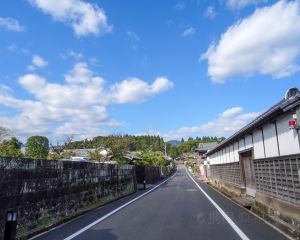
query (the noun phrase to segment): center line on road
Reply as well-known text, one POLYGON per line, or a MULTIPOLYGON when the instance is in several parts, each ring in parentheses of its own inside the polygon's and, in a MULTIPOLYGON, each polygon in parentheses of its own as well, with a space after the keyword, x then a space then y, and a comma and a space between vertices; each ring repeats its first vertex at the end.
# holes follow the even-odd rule
POLYGON ((168 181, 176 175, 177 171, 173 174, 173 175, 162 182, 149 190, 141 195, 124 204, 110 212, 97 220, 91 223, 83 228, 79 230, 73 234, 63 239, 66 240, 70 240, 74 238, 87 230, 92 227, 99 223, 108 218, 117 212, 134 202, 141 198, 150 193, 168 181))
POLYGON ((194 182, 199 189, 205 196, 214 206, 220 213, 229 224, 240 237, 243 240, 249 240, 249 239, 245 234, 232 220, 221 208, 204 190, 201 187, 193 178, 186 169, 186 171, 191 180, 194 182))

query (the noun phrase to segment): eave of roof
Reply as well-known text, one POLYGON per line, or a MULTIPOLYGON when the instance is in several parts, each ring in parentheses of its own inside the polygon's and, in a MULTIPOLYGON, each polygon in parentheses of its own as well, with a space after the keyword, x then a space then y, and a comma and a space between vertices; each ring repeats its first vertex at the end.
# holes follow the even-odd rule
POLYGON ((198 152, 204 152, 204 153, 208 151, 208 149, 202 149, 196 148, 195 151, 198 152))
POLYGON ((259 128, 265 123, 270 121, 280 114, 289 110, 299 105, 300 105, 300 92, 298 92, 295 96, 289 99, 283 99, 276 104, 272 107, 263 113, 251 122, 244 127, 242 128, 230 137, 223 141, 207 153, 208 156, 216 152, 226 146, 229 145, 237 140, 244 135, 249 134, 254 130, 259 128))

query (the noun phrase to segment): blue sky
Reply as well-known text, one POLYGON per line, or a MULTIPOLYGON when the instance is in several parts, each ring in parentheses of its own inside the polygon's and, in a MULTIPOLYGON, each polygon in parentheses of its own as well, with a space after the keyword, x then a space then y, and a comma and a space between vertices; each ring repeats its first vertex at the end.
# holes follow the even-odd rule
POLYGON ((299 87, 300 23, 300 1, 234 0, 138 1, 46 0, 6 0, 1 3, 0 18, 0 125, 10 128, 21 139, 38 134, 54 139, 73 134, 79 139, 101 135, 122 133, 135 134, 159 134, 166 139, 178 139, 182 137, 210 135, 228 136, 256 117, 258 114, 282 99, 286 90, 291 87, 299 87))

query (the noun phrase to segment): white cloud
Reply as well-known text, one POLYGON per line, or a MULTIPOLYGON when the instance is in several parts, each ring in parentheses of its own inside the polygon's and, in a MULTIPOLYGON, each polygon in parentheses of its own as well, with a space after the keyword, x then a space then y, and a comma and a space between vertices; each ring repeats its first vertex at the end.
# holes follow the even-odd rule
POLYGON ((17 32, 21 32, 25 30, 25 27, 20 24, 17 19, 7 17, 3 18, 4 17, 0 17, 0 28, 4 28, 8 30, 17 32))
POLYGON ((244 109, 241 107, 234 107, 230 108, 219 114, 217 118, 204 124, 199 125, 190 127, 182 127, 174 131, 163 133, 156 132, 152 130, 149 134, 154 134, 162 136, 165 140, 169 140, 185 138, 196 135, 202 135, 219 136, 219 137, 223 136, 227 137, 237 131, 243 127, 248 123, 256 118, 261 112, 254 112, 244 113, 244 109))
POLYGON ((228 109, 220 114, 220 117, 225 119, 230 118, 235 116, 243 111, 243 108, 241 107, 235 107, 228 109))
POLYGON ((196 32, 196 30, 192 27, 190 27, 185 30, 184 31, 182 34, 183 37, 186 37, 194 35, 196 32))
POLYGON ((20 77, 18 82, 22 88, 32 95, 32 99, 20 99, 13 96, 11 90, 5 86, 0 86, 0 104, 17 110, 17 114, 13 116, 0 115, 0 125, 8 127, 21 137, 25 137, 35 134, 41 134, 50 136, 55 135, 73 134, 79 137, 90 137, 106 133, 106 128, 120 126, 121 122, 115 120, 110 117, 107 111, 107 106, 112 104, 132 102, 141 102, 154 95, 166 90, 172 83, 164 78, 157 78, 151 86, 142 80, 134 81, 126 80, 116 84, 111 87, 105 88, 105 80, 89 69, 86 63, 82 62, 76 64, 70 72, 65 75, 65 82, 61 83, 53 83, 49 82, 44 78, 36 74, 27 74, 20 77), (131 93, 131 97, 122 96, 123 90, 131 93), (131 90, 126 87, 139 90, 131 90))
POLYGON ((248 76, 257 73, 272 75, 273 77, 278 78, 291 75, 300 70, 297 63, 300 53, 300 14, 299 1, 285 2, 287 1, 280 1, 273 5, 256 10, 252 15, 236 23, 225 32, 217 44, 211 44, 207 52, 200 57, 208 60, 208 73, 213 82, 223 83, 229 78, 236 76, 248 76))
POLYGON ((41 68, 45 67, 48 63, 41 57, 37 55, 34 55, 32 59, 32 61, 33 65, 39 68, 41 68))
POLYGON ((241 9, 249 5, 255 5, 263 3, 265 3, 269 0, 227 0, 226 3, 226 4, 230 9, 237 10, 241 9))
POLYGON ((151 85, 137 78, 129 78, 119 83, 113 85, 110 90, 110 95, 113 102, 120 103, 140 103, 145 101, 149 97, 168 90, 173 87, 173 83, 168 79, 163 77, 158 77, 151 85))
POLYGON ((134 49, 138 48, 137 47, 137 42, 141 41, 140 40, 140 38, 138 34, 132 31, 127 31, 126 33, 128 37, 131 42, 133 50, 134 49))
POLYGON ((219 135, 219 136, 223 135, 227 136, 230 134, 232 134, 237 131, 243 127, 249 122, 254 119, 259 115, 260 115, 260 112, 243 113, 243 110, 244 111, 242 107, 233 107, 219 114, 218 118, 215 119, 201 126, 201 130, 206 133, 215 134, 219 135))
POLYGON ((176 10, 181 11, 185 9, 185 4, 182 2, 177 2, 177 3, 174 7, 176 10))
POLYGON ((132 39, 134 41, 140 41, 140 37, 134 32, 130 31, 126 31, 128 32, 126 33, 130 39, 132 39))
POLYGON ((24 48, 22 48, 18 47, 15 43, 10 44, 7 48, 7 50, 8 50, 12 52, 16 52, 14 53, 28 55, 30 53, 28 49, 24 48))
POLYGON ((214 6, 208 6, 206 10, 205 15, 207 18, 211 19, 211 20, 215 18, 217 14, 215 10, 214 6))
POLYGON ((82 53, 74 51, 75 50, 69 50, 64 54, 62 54, 62 57, 65 58, 69 57, 74 59, 75 61, 79 61, 83 59, 84 57, 82 53))
POLYGON ((1 84, 0 85, 0 95, 8 95, 12 93, 12 89, 9 87, 5 85, 1 84))
POLYGON ((84 36, 90 34, 94 34, 96 35, 106 33, 112 31, 112 27, 107 22, 107 17, 103 9, 98 7, 98 5, 85 2, 81 0, 63 0, 65 1, 57 0, 28 0, 32 5, 40 9, 46 14, 50 14, 55 21, 63 22, 73 28, 74 32, 77 36, 84 36))
POLYGON ((70 84, 88 84, 93 83, 101 85, 105 82, 102 78, 98 76, 94 76, 93 72, 88 68, 87 63, 83 62, 79 62, 81 63, 77 63, 69 73, 65 75, 65 81, 70 84))
POLYGON ((17 49, 17 48, 16 44, 11 44, 6 48, 10 51, 16 51, 17 49))
POLYGON ((38 55, 34 55, 32 58, 32 64, 27 67, 29 69, 27 70, 33 71, 37 68, 43 68, 49 64, 43 59, 43 58, 38 55))

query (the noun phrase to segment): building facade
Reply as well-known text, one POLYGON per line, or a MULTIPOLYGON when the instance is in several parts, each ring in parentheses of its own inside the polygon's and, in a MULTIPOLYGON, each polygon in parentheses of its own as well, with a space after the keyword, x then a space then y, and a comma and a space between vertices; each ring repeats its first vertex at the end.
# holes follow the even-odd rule
POLYGON ((256 206, 267 211, 274 211, 274 218, 280 221, 285 221, 292 226, 292 229, 300 229, 300 179, 300 138, 299 134, 300 112, 300 92, 295 88, 288 90, 284 99, 259 116, 253 121, 207 153, 207 164, 210 170, 210 180, 233 195, 239 195, 244 194, 255 199, 256 206))
POLYGON ((196 151, 198 155, 197 160, 198 158, 199 172, 200 170, 199 176, 200 174, 201 179, 206 180, 207 180, 207 176, 209 175, 209 169, 207 165, 206 163, 205 165, 206 157, 206 153, 210 150, 217 146, 218 142, 209 142, 205 143, 199 143, 197 148, 194 150, 196 151))

